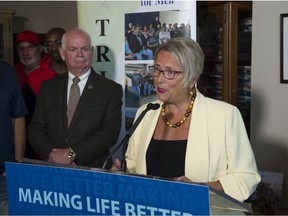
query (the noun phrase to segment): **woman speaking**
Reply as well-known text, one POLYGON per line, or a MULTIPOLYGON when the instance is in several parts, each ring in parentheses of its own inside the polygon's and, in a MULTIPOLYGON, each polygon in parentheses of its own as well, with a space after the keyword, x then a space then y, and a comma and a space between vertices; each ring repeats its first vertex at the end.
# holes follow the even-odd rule
MULTIPOLYGON (((247 199, 254 191, 260 180, 254 156, 240 112, 236 107, 224 102, 205 97, 197 90, 196 83, 203 69, 204 55, 198 43, 189 38, 175 37, 160 45, 155 54, 154 65, 149 67, 150 72, 153 77, 158 99, 156 103, 160 104, 160 109, 151 111, 147 113, 131 137, 126 154, 127 169, 130 173, 134 173, 169 178, 176 180, 204 183, 235 198, 240 201, 247 199)), ((120 162, 117 158, 111 170, 116 170, 120 168, 120 162)), ((136 117, 148 106, 146 104, 139 108, 136 117)))

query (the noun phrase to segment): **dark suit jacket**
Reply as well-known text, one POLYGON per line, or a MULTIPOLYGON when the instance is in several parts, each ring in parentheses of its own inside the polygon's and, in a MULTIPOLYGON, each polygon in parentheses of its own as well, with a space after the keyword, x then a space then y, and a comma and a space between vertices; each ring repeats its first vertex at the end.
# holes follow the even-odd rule
POLYGON ((71 147, 75 152, 77 156, 76 162, 80 165, 85 166, 98 167, 102 167, 104 161, 109 154, 109 150, 117 141, 120 131, 121 126, 122 86, 113 81, 102 76, 91 70, 86 85, 82 94, 69 128, 67 126, 67 118, 66 114, 67 106, 67 95, 68 73, 62 74, 44 82, 41 86, 36 105, 35 111, 29 127, 28 133, 31 144, 40 155, 43 160, 47 159, 49 154, 53 148, 66 148, 71 147))

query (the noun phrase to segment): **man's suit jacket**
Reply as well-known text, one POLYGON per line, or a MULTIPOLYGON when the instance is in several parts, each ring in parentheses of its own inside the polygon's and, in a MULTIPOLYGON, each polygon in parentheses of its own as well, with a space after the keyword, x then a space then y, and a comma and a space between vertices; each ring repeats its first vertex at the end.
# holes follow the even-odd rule
POLYGON ((136 35, 134 34, 133 34, 130 39, 130 48, 133 53, 138 53, 145 48, 146 50, 147 42, 144 36, 142 35, 140 35, 142 41, 142 45, 140 45, 140 43, 136 35))
POLYGON ((43 160, 47 159, 50 153, 53 148, 66 148, 71 147, 75 152, 77 156, 76 161, 81 166, 102 167, 104 161, 109 154, 109 150, 116 142, 118 138, 121 126, 122 86, 98 74, 92 69, 71 122, 69 127, 67 127, 67 118, 66 114, 67 106, 67 95, 68 73, 62 74, 44 82, 41 86, 37 100, 36 109, 29 127, 29 138, 32 145, 39 154, 43 160))
MULTIPOLYGON (((205 97, 197 90, 197 96, 195 100, 192 112, 189 133, 187 139, 187 145, 185 161, 185 176, 195 182, 212 182, 218 180, 220 181, 224 190, 227 194, 240 201, 247 199, 254 191, 260 180, 254 156, 240 112, 236 107, 224 102, 215 100, 205 97)), ((146 154, 149 144, 154 133, 161 110, 161 109, 149 111, 142 120, 133 134, 130 139, 128 148, 126 154, 127 167, 130 173, 147 174, 146 159, 146 154)), ((147 106, 143 105, 137 112, 135 120, 147 106)), ((162 101, 155 101, 161 105, 162 101)))

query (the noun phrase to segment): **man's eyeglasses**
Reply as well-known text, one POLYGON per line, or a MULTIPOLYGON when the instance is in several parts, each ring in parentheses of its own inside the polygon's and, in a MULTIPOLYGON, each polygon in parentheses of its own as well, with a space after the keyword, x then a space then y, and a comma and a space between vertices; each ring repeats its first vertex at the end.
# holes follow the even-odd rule
POLYGON ((28 52, 30 52, 34 50, 34 48, 38 46, 39 45, 29 45, 25 47, 18 46, 20 47, 17 47, 18 52, 22 53, 26 50, 28 52))
POLYGON ((176 78, 176 76, 180 73, 182 73, 182 71, 176 71, 172 69, 166 69, 162 70, 159 68, 155 66, 149 66, 149 72, 155 77, 161 76, 160 75, 161 72, 165 78, 169 80, 171 80, 175 78, 176 78))
POLYGON ((56 47, 61 47, 62 43, 62 41, 60 40, 57 40, 53 41, 46 41, 44 45, 47 47, 58 46, 56 47))

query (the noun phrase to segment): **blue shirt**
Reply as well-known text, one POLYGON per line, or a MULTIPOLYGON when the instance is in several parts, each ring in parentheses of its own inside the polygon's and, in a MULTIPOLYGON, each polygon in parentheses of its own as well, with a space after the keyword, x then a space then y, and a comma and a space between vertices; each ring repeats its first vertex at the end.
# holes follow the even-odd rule
POLYGON ((7 63, 1 60, 0 61, 0 171, 3 171, 4 167, 4 161, 13 161, 15 157, 14 156, 14 131, 12 121, 12 119, 24 116, 27 112, 21 91, 14 71, 12 67, 7 63))

